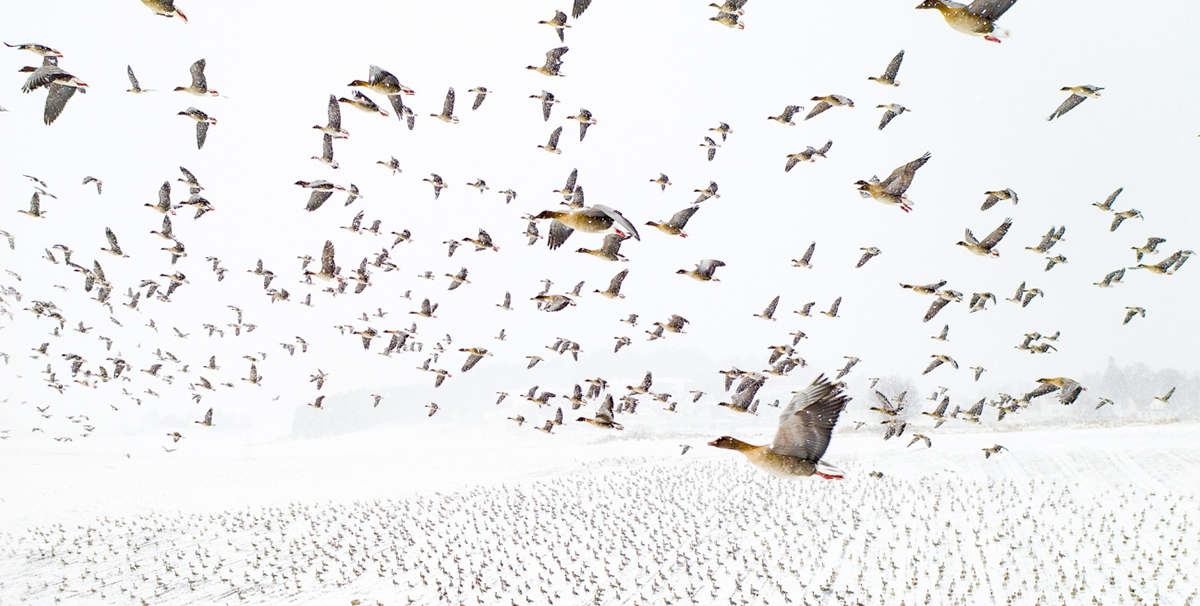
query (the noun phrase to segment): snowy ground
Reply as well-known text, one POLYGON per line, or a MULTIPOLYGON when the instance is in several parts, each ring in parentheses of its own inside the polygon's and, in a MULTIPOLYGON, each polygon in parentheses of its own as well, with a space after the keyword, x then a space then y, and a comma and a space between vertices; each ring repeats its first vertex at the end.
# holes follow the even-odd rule
POLYGON ((826 458, 848 472, 846 481, 781 481, 750 467, 738 454, 702 446, 711 435, 581 432, 550 436, 528 431, 431 432, 396 442, 393 428, 325 440, 275 442, 217 456, 180 451, 173 456, 107 456, 4 452, 0 509, 0 604, 97 603, 130 604, 376 604, 782 604, 1183 604, 1200 602, 1200 449, 1194 445, 1195 423, 1020 431, 1007 434, 940 433, 930 450, 847 430, 838 433, 826 458), (1010 449, 986 460, 980 449, 997 441, 1010 449), (681 443, 696 446, 680 457, 681 443))

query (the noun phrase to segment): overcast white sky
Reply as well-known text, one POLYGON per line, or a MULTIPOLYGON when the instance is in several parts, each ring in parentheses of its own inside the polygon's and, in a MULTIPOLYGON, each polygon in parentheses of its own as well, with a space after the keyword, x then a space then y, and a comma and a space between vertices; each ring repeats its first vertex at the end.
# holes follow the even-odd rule
POLYGON ((1200 221, 1187 185, 1200 158, 1193 83, 1195 5, 1187 2, 1157 2, 1154 13, 1124 2, 1020 2, 1000 20, 1012 36, 1000 46, 950 30, 939 16, 907 2, 797 3, 749 2, 742 32, 712 24, 706 2, 629 4, 598 0, 567 32, 562 79, 524 70, 561 43, 543 21, 568 2, 359 2, 339 8, 312 2, 180 2, 191 23, 157 17, 137 1, 8 2, 0 34, 10 44, 38 41, 62 51, 61 66, 91 85, 51 127, 42 124, 43 91, 22 95, 19 68, 39 58, 14 48, 0 51, 0 134, 0 227, 17 237, 16 251, 0 246, 0 266, 23 277, 0 276, 26 298, 4 303, 16 318, 0 317, 5 427, 24 428, 38 419, 26 402, 68 413, 114 404, 125 412, 105 416, 111 429, 189 423, 213 405, 231 426, 264 425, 274 435, 318 392, 306 380, 320 368, 332 375, 323 392, 331 419, 347 399, 378 392, 415 419, 434 400, 448 419, 507 416, 518 406, 478 413, 469 405, 538 384, 559 394, 595 375, 619 386, 638 383, 646 369, 679 398, 692 388, 720 398, 720 368, 766 369, 766 349, 799 328, 810 336, 797 350, 811 367, 766 384, 764 398, 782 397, 854 355, 864 360, 847 379, 856 390, 871 376, 915 377, 922 391, 944 384, 971 397, 1031 388, 1041 376, 1079 376, 1116 361, 1198 371, 1197 260, 1172 277, 1132 271, 1112 290, 1091 286, 1111 270, 1134 265, 1133 248, 1153 235, 1167 240, 1149 262, 1197 245, 1200 221), (607 263, 571 251, 600 244, 597 236, 576 233, 560 251, 525 246, 523 215, 558 206, 558 189, 574 167, 589 201, 618 208, 638 226, 685 208, 711 179, 723 197, 705 202, 680 240, 646 228, 622 249, 629 263, 607 263), (147 233, 160 227, 162 216, 143 207, 183 165, 197 175, 216 211, 196 221, 183 209, 174 226, 190 255, 177 266, 191 280, 167 303, 143 300, 138 312, 120 306, 127 288, 171 270, 165 242, 147 233), (375 274, 366 294, 333 298, 300 283, 299 254, 318 256, 326 238, 335 241, 344 273, 393 240, 339 230, 361 209, 387 231, 411 229, 414 241, 392 250, 399 272, 375 274), (416 129, 343 107, 343 124, 352 137, 335 143, 338 171, 317 163, 328 95, 346 96, 375 63, 418 92, 404 100, 419 114, 416 129), (431 375, 415 371, 425 354, 383 358, 333 329, 381 307, 391 315, 370 322, 379 329, 409 327, 423 297, 439 302, 438 319, 417 322, 426 353, 446 333, 454 340, 437 365, 456 375, 435 391, 431 375), (169 363, 173 386, 135 371, 134 382, 87 388, 71 382, 63 353, 79 353, 93 371, 117 350, 137 371, 149 367, 160 347, 190 365, 190 374, 169 363), (887 173, 928 151, 933 155, 908 192, 916 207, 910 215, 858 196, 853 181, 887 173), (82 265, 98 258, 114 283, 117 325, 82 290, 82 277, 41 259, 43 248, 66 243, 82 265), (589 294, 627 266, 624 301, 584 295, 575 307, 553 315, 537 311, 530 300, 547 277, 561 293, 582 279, 589 294), (952 304, 927 325, 920 321, 930 301, 897 285, 940 281, 965 294, 990 291, 1002 300, 986 313, 967 314, 967 303, 952 304), (787 106, 836 92, 856 101, 790 128, 767 120, 787 106), (365 197, 346 209, 340 193, 312 214, 298 179, 356 183, 365 197), (954 245, 968 227, 982 238, 1008 216, 1015 221, 996 259, 979 258, 954 245), (21 310, 33 299, 55 301, 72 327, 81 320, 95 331, 48 338, 51 322, 21 310), (269 302, 251 269, 260 257, 295 301, 312 292, 315 308, 269 302), (1054 249, 1069 261, 1045 273, 1043 256, 1025 250, 1052 226, 1064 226, 1067 238, 1054 249), (1103 96, 1050 123, 1044 120, 1077 84, 1104 86, 1103 96), (490 232, 501 252, 461 250, 448 260, 442 241, 473 236, 480 227, 490 232), (243 337, 207 338, 200 325, 233 323, 236 304, 259 329, 243 337), (688 333, 647 344, 643 330, 675 312, 689 318, 688 333), (188 67, 203 57, 216 99, 169 91, 188 84, 188 67), (1061 335, 1057 353, 1037 357, 1013 349, 1029 331, 1061 335), (19 215, 34 190, 24 173, 44 179, 58 199, 43 199, 46 220, 19 215), (1112 215, 1091 207, 1122 186, 1115 209, 1137 208, 1145 215, 1109 232, 1112 215), (698 283, 673 273, 706 258, 722 259, 718 283, 698 283), (197 151, 192 121, 175 114, 191 105, 220 120, 197 151), (786 156, 834 140, 828 159, 783 172, 786 156), (236 384, 193 404, 187 386, 199 374, 236 384), (710 163, 699 144, 721 120, 735 129, 710 163), (871 82, 901 48, 907 52, 896 89, 871 82), (584 351, 578 364, 542 349, 559 336, 579 341, 584 351), (791 312, 811 300, 819 311, 842 295, 840 319, 798 317, 791 312), (457 126, 433 120, 449 86, 458 91, 457 126), (1022 281, 1047 293, 1025 309, 1004 301, 1022 281), (466 267, 472 284, 447 293, 447 279, 419 280, 426 269, 439 276, 466 267), (262 388, 243 383, 250 364, 239 356, 265 351, 262 388), (1021 200, 979 212, 986 190, 1018 191, 1021 200), (912 109, 880 132, 877 105, 895 102, 912 109), (469 345, 495 352, 466 375, 458 372, 469 345), (917 377, 936 353, 950 354, 963 366, 917 377), (101 254, 106 225, 116 232, 129 260, 101 254), (572 113, 588 108, 599 122, 580 143, 572 113), (313 344, 308 354, 287 357, 279 345, 299 334, 313 344), (557 125, 565 126, 558 157, 537 149, 557 125), (534 96, 544 89, 561 99, 547 123, 534 96), (62 396, 42 384, 48 360, 68 388, 62 396), (777 294, 782 296, 776 323, 752 318, 777 294), (451 185, 436 202, 424 179, 433 171, 451 185), (126 64, 152 94, 127 95, 126 64), (816 240, 812 271, 789 266, 816 240), (476 85, 495 91, 477 112, 469 110, 476 85), (137 409, 121 390, 158 392, 137 409), (229 276, 218 284, 206 256, 219 257, 229 276), (395 176, 373 162, 398 157, 404 173, 395 176), (856 271, 861 246, 884 252, 856 271), (79 184, 86 174, 104 179, 104 194, 79 184), (675 183, 663 193, 650 182, 661 171, 675 183), (30 360, 30 349, 48 340, 50 357, 30 360), (616 335, 630 336, 634 346, 612 355, 616 335), (1148 312, 1122 327, 1126 305, 1148 312), (465 185, 478 177, 493 189, 481 195, 465 185), (497 192, 509 187, 520 196, 509 206, 497 192), (617 322, 632 312, 642 319, 636 329, 617 322), (213 353, 223 370, 199 372, 213 353), (526 354, 549 358, 526 372, 526 354), (514 312, 494 307, 510 291, 514 312), (989 369, 978 384, 965 367, 989 369), (950 342, 932 341, 946 323, 950 342), (96 334, 115 339, 107 353, 96 334))

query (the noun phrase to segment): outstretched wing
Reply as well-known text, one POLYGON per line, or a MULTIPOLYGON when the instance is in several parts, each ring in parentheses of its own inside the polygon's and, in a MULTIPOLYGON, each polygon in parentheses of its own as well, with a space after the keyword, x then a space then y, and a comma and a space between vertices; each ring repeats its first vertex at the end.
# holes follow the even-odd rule
POLYGON ((849 400, 837 386, 821 375, 814 383, 793 398, 781 415, 779 428, 771 447, 772 452, 811 461, 819 460, 828 447, 831 433, 840 413, 849 400))

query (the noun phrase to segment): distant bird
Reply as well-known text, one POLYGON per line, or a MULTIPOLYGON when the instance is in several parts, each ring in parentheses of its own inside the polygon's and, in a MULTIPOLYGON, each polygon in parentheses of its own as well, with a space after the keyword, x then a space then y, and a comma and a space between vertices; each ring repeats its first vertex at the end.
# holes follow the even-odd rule
POLYGON ((553 94, 547 91, 543 90, 540 95, 530 95, 529 98, 538 99, 541 101, 542 112, 544 121, 548 121, 554 104, 559 103, 553 94))
POLYGON ((132 87, 125 92, 128 92, 138 94, 152 91, 141 88, 131 66, 127 65, 127 75, 132 87))
POLYGON ((108 248, 102 248, 101 250, 109 253, 115 256, 127 258, 130 257, 122 252, 115 235, 111 228, 106 227, 105 231, 108 242, 108 248))
POLYGON ((1103 278, 1101 282, 1095 283, 1093 284, 1101 287, 1111 287, 1113 284, 1120 283, 1125 274, 1125 268, 1120 268, 1109 273, 1103 278))
POLYGON ((949 328, 947 323, 943 328, 939 335, 931 337, 932 339, 942 341, 948 341, 948 332, 949 328))
POLYGON ((696 265, 694 270, 679 269, 674 273, 685 275, 699 281, 720 281, 713 276, 717 268, 725 266, 725 262, 714 259, 705 259, 696 265))
POLYGON ((781 114, 777 116, 768 117, 768 119, 791 126, 796 126, 792 119, 797 112, 803 111, 804 107, 795 105, 787 105, 781 114))
POLYGON ((912 439, 907 446, 910 447, 919 441, 924 441, 927 447, 927 448, 931 448, 931 441, 929 437, 922 434, 914 434, 912 439))
POLYGON ((655 183, 660 185, 663 192, 665 192, 666 187, 672 184, 666 174, 660 173, 659 178, 650 180, 651 183, 655 183))
POLYGON ((827 152, 831 149, 833 142, 830 140, 820 149, 809 146, 803 151, 793 154, 787 155, 787 162, 785 165, 785 172, 789 172, 797 164, 801 162, 815 162, 817 157, 825 158, 827 152))
POLYGON ((695 193, 699 193, 701 194, 693 204, 698 204, 707 200, 710 198, 720 198, 720 194, 717 194, 718 186, 716 182, 710 181, 708 187, 702 190, 698 189, 694 190, 695 193))
POLYGON ((1124 220, 1134 218, 1144 219, 1143 215, 1136 209, 1131 209, 1126 211, 1115 213, 1113 221, 1110 228, 1110 232, 1114 232, 1122 223, 1124 220))
POLYGON ((1141 307, 1133 306, 1135 307, 1126 307, 1127 311, 1122 325, 1127 324, 1135 317, 1139 315, 1144 318, 1146 313, 1145 309, 1141 307))
POLYGON ((916 9, 937 9, 949 25, 957 31, 971 35, 980 36, 989 41, 998 43, 1008 35, 1006 31, 996 26, 996 22, 1017 0, 975 0, 968 5, 961 4, 950 0, 924 0, 916 9))
MULTIPOLYGON (((100 195, 102 194, 102 189, 103 183, 101 180, 91 176, 86 176, 83 180, 82 184, 86 186, 90 183, 95 183, 97 194, 100 195)), ((1140 256, 1138 260, 1140 261, 1140 256)))
POLYGON ((491 356, 493 355, 484 348, 475 347, 471 348, 463 348, 458 350, 461 352, 465 352, 469 354, 463 365, 461 372, 466 372, 475 366, 484 356, 491 356))
POLYGON ((896 117, 910 110, 904 106, 899 104, 893 103, 894 104, 878 105, 876 109, 884 109, 886 110, 881 118, 878 128, 878 130, 882 130, 896 117))
POLYGON ((737 450, 747 457, 752 464, 777 477, 787 478, 817 475, 826 479, 842 479, 843 473, 820 460, 828 447, 832 431, 840 413, 850 400, 840 389, 822 375, 812 385, 795 396, 781 414, 779 429, 771 445, 754 446, 726 435, 708 444, 723 449, 737 450))
POLYGON ((307 189, 313 190, 306 205, 306 210, 310 212, 317 210, 331 197, 334 191, 345 191, 345 188, 323 180, 317 180, 312 182, 302 181, 297 181, 295 184, 307 189))
POLYGON ((1097 410, 1105 405, 1112 405, 1113 401, 1107 398, 1101 397, 1095 409, 1097 410))
POLYGON ((1112 211, 1112 205, 1115 200, 1123 191, 1123 187, 1116 189, 1112 194, 1110 194, 1104 203, 1094 202, 1093 205, 1104 211, 1112 211))
POLYGON ((527 69, 532 70, 547 76, 566 76, 560 73, 562 63, 562 57, 570 49, 564 46, 552 49, 546 52, 546 60, 544 65, 539 67, 535 66, 527 66, 527 69))
POLYGON ((210 427, 213 426, 212 420, 213 414, 213 408, 210 407, 205 414, 203 420, 199 421, 195 421, 195 423, 210 427))
MULTIPOLYGON (((719 122, 718 127, 710 128, 707 130, 720 134, 722 138, 722 142, 726 140, 728 134, 732 134, 733 132, 732 128, 728 124, 724 122, 719 122)), ((665 191, 665 185, 664 188, 665 191)))
POLYGON ((580 141, 583 141, 588 128, 592 125, 598 124, 590 111, 584 108, 580 108, 579 112, 575 115, 567 118, 579 122, 580 130, 580 141))
POLYGON ((431 114, 431 116, 447 123, 453 124, 457 124, 459 121, 457 117, 453 115, 453 111, 455 102, 455 93, 453 87, 449 87, 444 100, 443 109, 441 114, 431 114))
POLYGON ((810 245, 803 256, 799 259, 792 259, 792 263, 794 267, 801 267, 810 269, 812 268, 811 261, 813 255, 815 251, 815 241, 810 244, 810 245))
POLYGON ((869 261, 876 256, 880 255, 882 251, 876 247, 867 247, 859 249, 865 252, 864 253, 856 265, 856 269, 864 266, 869 261))
POLYGON ((559 139, 562 131, 563 126, 558 126, 551 134, 547 144, 536 146, 539 148, 551 153, 558 154, 562 153, 558 146, 559 139))
POLYGON ((327 125, 323 127, 315 124, 312 128, 320 131, 334 138, 347 138, 350 134, 341 128, 341 117, 340 106, 336 96, 331 94, 327 106, 327 125))
POLYGON ((1173 386, 1165 395, 1161 396, 1157 396, 1153 399, 1165 403, 1169 403, 1170 398, 1172 397, 1176 390, 1176 387, 1173 386))
POLYGON ((1007 448, 1001 445, 997 444, 989 448, 982 449, 985 454, 985 459, 986 459, 995 454, 999 454, 999 452, 1003 450, 1007 450, 1007 448))
POLYGON ((1158 245, 1167 241, 1165 239, 1157 237, 1149 237, 1146 244, 1140 247, 1131 247, 1137 254, 1136 262, 1141 262, 1144 255, 1155 253, 1158 245))
POLYGON ((313 156, 312 159, 317 160, 335 169, 339 168, 338 164, 334 159, 333 140, 333 136, 327 133, 323 134, 323 152, 321 156, 313 156))
POLYGON ((812 97, 811 101, 819 101, 806 116, 804 120, 808 120, 816 116, 833 107, 854 107, 853 101, 847 97, 840 95, 832 94, 832 95, 812 97))
POLYGON ((687 235, 683 230, 690 218, 698 211, 700 207, 694 205, 676 212, 668 221, 662 223, 651 221, 645 224, 651 226, 668 235, 677 235, 686 239, 687 235))
POLYGON ((838 310, 843 297, 839 296, 832 304, 829 310, 820 312, 822 314, 827 316, 831 318, 838 318, 838 310))
POLYGON ((870 181, 860 180, 856 182, 860 195, 864 198, 872 198, 886 204, 899 206, 905 212, 911 211, 912 207, 905 193, 911 184, 917 170, 925 164, 932 156, 928 152, 921 157, 895 169, 886 180, 880 181, 874 176, 870 181))
POLYGON ((1007 218, 1003 223, 994 230, 985 238, 981 241, 976 240, 968 227, 965 232, 965 239, 957 243, 976 255, 995 258, 999 256, 999 253, 993 249, 1004 237, 1012 224, 1012 218, 1007 218))
POLYGON ((895 80, 904 57, 904 50, 900 50, 892 59, 885 70, 884 74, 878 77, 869 77, 868 79, 884 85, 895 86, 900 86, 895 80))
POLYGON ((614 402, 611 394, 608 394, 598 410, 594 418, 580 417, 575 420, 578 422, 586 422, 594 426, 606 429, 624 430, 623 426, 615 421, 614 416, 614 402))
POLYGON ((339 103, 345 103, 366 113, 376 113, 384 117, 389 116, 388 112, 382 109, 371 99, 359 91, 353 91, 352 98, 341 97, 337 99, 339 103))
POLYGON ((177 114, 189 117, 196 121, 196 140, 198 149, 202 149, 206 140, 208 128, 211 125, 217 124, 217 119, 208 116, 205 112, 190 106, 187 110, 182 111, 177 114))
POLYGON ((1064 115, 1089 97, 1096 98, 1100 98, 1100 91, 1104 88, 1090 85, 1079 85, 1081 86, 1063 87, 1061 91, 1069 91, 1072 93, 1047 119, 1048 121, 1064 115))
POLYGON ((615 233, 610 233, 605 236, 599 249, 578 248, 576 252, 589 254, 602 259, 610 261, 627 261, 628 259, 619 252, 621 244, 627 238, 615 233))
POLYGON ((754 316, 766 320, 773 321, 775 320, 774 315, 780 299, 779 294, 773 298, 760 314, 754 314, 754 316))
POLYGON ((922 373, 922 375, 927 374, 944 363, 950 363, 955 369, 959 368, 957 362, 948 356, 939 354, 934 354, 932 357, 934 358, 926 369, 922 373))
POLYGON ((984 193, 987 197, 981 207, 981 210, 988 210, 1001 200, 1011 200, 1015 206, 1018 202, 1018 196, 1012 189, 1005 189, 1003 190, 989 191, 984 193))
POLYGON ((614 298, 624 298, 624 295, 620 293, 620 291, 623 281, 628 274, 629 269, 624 269, 616 274, 610 281, 609 287, 604 291, 595 290, 595 292, 611 299, 614 298))
POLYGON ((732 29, 744 29, 744 25, 738 21, 739 17, 737 13, 729 13, 722 11, 715 16, 709 19, 710 20, 718 23, 732 29))
POLYGON ((19 72, 32 74, 26 79, 21 92, 28 93, 45 86, 48 92, 43 115, 44 123, 48 125, 53 123, 60 115, 69 99, 77 92, 86 93, 88 88, 87 84, 58 66, 56 55, 44 55, 41 67, 24 67, 19 72))
MULTIPOLYGON (((34 192, 31 198, 29 206, 29 210, 18 209, 18 212, 36 218, 44 218, 49 214, 45 211, 42 211, 40 207, 40 195, 38 192, 34 192)), ((15 249, 14 245, 15 241, 11 235, 7 235, 10 245, 10 249, 15 249)))
POLYGON ((708 161, 712 161, 715 157, 716 151, 717 148, 722 147, 718 144, 710 137, 704 137, 704 143, 700 144, 701 147, 707 148, 707 155, 708 161))
POLYGON ((35 43, 11 44, 4 42, 5 46, 12 48, 16 48, 19 50, 26 50, 44 58, 49 56, 56 58, 62 58, 62 53, 52 48, 45 45, 35 43))
POLYGON ((546 21, 539 21, 538 24, 548 25, 554 28, 561 42, 565 42, 564 29, 572 26, 566 25, 567 15, 560 10, 556 10, 553 19, 546 21))
POLYGON ((179 17, 183 22, 187 23, 188 19, 183 13, 176 8, 174 0, 141 0, 144 4, 158 15, 166 17, 179 17))
POLYGON ((205 95, 218 96, 218 92, 214 90, 209 90, 204 72, 206 65, 205 59, 199 59, 190 66, 191 84, 187 87, 175 87, 174 92, 187 92, 194 95, 201 96, 205 95))

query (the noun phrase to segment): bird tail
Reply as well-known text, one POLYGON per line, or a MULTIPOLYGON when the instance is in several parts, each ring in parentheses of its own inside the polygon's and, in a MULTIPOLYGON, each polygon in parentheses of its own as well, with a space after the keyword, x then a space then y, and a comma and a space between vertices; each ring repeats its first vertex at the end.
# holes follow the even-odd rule
POLYGON ((823 478, 832 480, 837 479, 839 480, 844 478, 844 472, 829 464, 819 460, 816 465, 815 475, 823 478))

